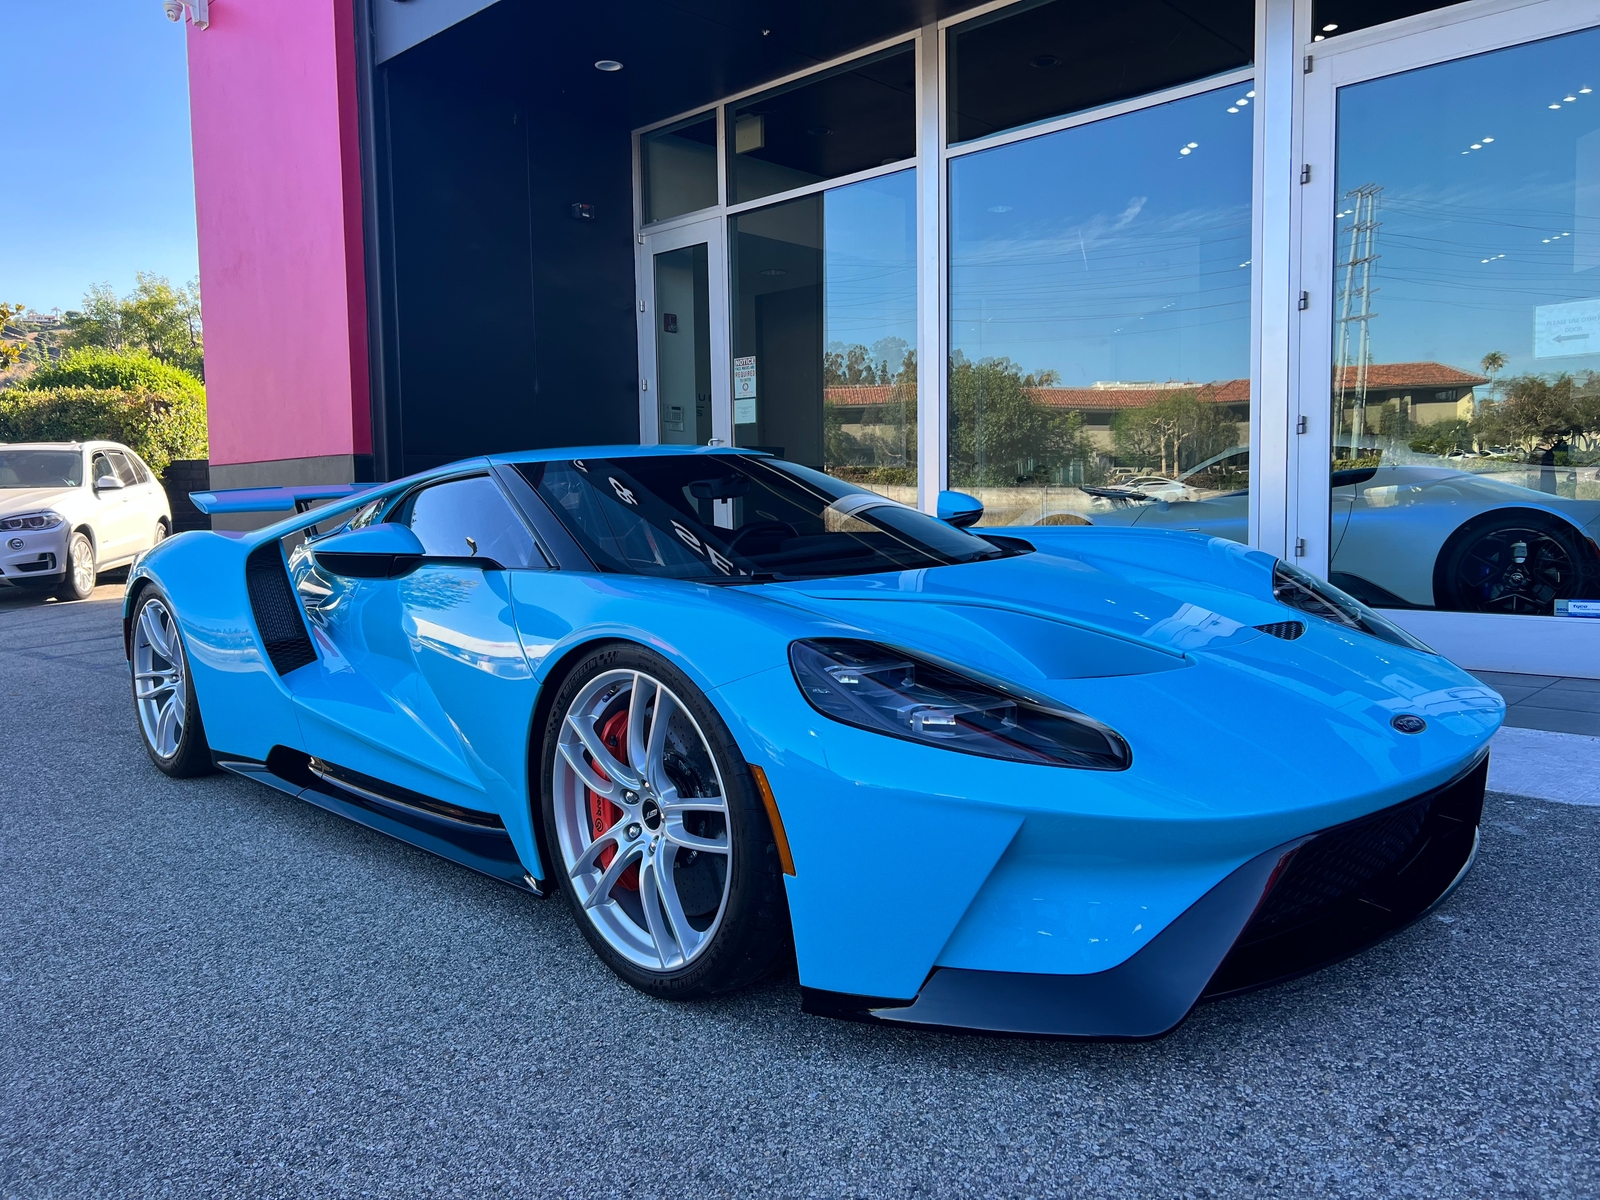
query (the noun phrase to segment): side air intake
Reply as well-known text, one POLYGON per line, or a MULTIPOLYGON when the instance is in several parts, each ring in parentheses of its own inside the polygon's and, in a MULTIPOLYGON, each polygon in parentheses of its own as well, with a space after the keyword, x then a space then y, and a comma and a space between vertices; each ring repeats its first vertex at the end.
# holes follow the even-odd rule
POLYGON ((248 556, 246 564, 246 582, 252 613, 268 656, 275 670, 282 675, 315 661, 317 656, 294 596, 284 563, 279 541, 271 540, 258 547, 248 556))

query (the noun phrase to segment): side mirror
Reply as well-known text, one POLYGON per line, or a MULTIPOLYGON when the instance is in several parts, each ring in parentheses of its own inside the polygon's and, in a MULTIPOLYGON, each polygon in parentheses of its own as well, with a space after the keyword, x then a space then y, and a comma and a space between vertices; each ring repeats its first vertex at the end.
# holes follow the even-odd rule
POLYGON ((96 492, 115 490, 123 490, 126 486, 120 478, 114 475, 108 475, 95 480, 93 486, 96 492))
POLYGON ((314 542, 311 548, 313 558, 320 568, 336 576, 365 579, 390 579, 406 575, 420 565, 425 552, 421 542, 408 526, 394 523, 378 523, 359 529, 332 535, 314 542))
POLYGON ((937 503, 937 517, 957 528, 965 528, 975 525, 984 516, 984 507, 982 502, 970 494, 952 490, 946 490, 939 493, 937 503))

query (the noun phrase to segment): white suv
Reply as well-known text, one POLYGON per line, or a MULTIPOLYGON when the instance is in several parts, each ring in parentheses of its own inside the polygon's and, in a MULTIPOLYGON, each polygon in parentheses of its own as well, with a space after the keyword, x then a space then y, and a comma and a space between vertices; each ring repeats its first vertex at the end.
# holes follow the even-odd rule
POLYGON ((0 443, 0 584, 52 592, 62 600, 82 600, 92 593, 98 572, 122 566, 163 539, 173 528, 166 493, 146 464, 131 450, 117 443, 95 441, 82 443, 0 443))

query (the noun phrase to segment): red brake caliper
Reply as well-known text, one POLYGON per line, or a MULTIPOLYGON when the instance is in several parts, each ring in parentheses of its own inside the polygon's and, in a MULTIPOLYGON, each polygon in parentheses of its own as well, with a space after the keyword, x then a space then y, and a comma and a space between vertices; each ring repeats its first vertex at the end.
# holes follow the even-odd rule
MULTIPOLYGON (((603 797, 586 788, 587 805, 592 837, 597 837, 623 817, 622 810, 603 797)), ((626 761, 627 749, 628 713, 626 707, 605 721, 600 730, 601 741, 619 761, 626 761)), ((617 887, 636 892, 639 887, 639 867, 635 864, 627 868, 618 880, 617 887)), ((598 856, 598 864, 602 872, 609 866, 617 852, 615 846, 609 846, 598 856)), ((602 767, 589 756, 590 765, 602 779, 610 780, 602 767)))

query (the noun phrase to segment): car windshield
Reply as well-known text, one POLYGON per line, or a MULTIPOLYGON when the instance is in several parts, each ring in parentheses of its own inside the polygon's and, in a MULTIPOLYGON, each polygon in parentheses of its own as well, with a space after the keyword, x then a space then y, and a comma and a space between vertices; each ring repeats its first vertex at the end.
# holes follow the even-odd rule
POLYGON ((0 449, 0 488, 49 488, 82 486, 83 478, 83 463, 81 452, 68 450, 38 450, 0 449))
POLYGON ((754 455, 666 455, 526 463, 517 467, 600 570, 725 583, 842 576, 925 568, 997 558, 1013 553, 906 506, 805 467, 754 455))

